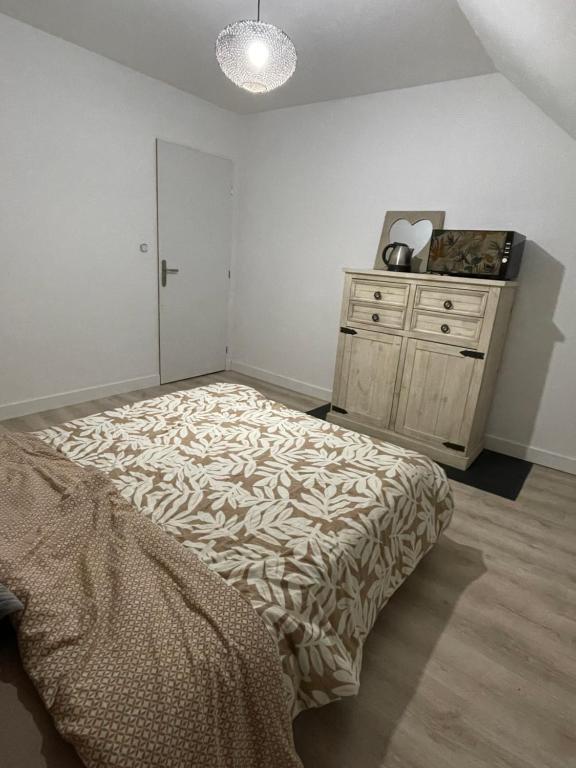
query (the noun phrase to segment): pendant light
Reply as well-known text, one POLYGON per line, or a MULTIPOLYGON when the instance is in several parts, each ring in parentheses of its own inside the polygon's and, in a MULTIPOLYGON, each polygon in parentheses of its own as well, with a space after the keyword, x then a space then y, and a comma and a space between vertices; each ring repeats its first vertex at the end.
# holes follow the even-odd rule
POLYGON ((296 68, 297 54, 291 39, 281 30, 273 25, 260 21, 260 0, 258 0, 258 13, 257 20, 245 20, 232 23, 220 32, 216 41, 216 57, 224 74, 239 87, 256 94, 269 92, 283 85, 293 74, 296 68))

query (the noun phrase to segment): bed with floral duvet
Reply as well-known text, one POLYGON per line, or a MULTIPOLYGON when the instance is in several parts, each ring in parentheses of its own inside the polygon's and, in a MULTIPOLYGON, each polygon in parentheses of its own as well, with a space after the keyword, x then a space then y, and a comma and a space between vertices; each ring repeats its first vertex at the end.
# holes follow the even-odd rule
POLYGON ((435 543, 450 520, 454 503, 445 474, 433 461, 417 453, 355 433, 275 403, 248 386, 224 383, 170 394, 78 420, 35 434, 75 463, 105 473, 128 502, 197 557, 244 597, 277 642, 288 705, 292 716, 305 709, 320 706, 358 691, 363 644, 381 609, 435 543))

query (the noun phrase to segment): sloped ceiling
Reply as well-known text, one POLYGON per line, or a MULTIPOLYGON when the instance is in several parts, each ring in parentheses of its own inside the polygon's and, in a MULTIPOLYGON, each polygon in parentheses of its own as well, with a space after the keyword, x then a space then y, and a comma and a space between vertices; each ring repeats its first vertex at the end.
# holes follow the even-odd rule
POLYGON ((281 26, 293 39, 300 55, 296 75, 284 87, 270 94, 254 96, 233 86, 219 70, 214 54, 214 41, 221 28, 235 19, 254 17, 257 0, 0 0, 0 11, 228 109, 246 113, 426 84, 500 71, 576 139, 576 0, 262 0, 263 19, 281 26))
POLYGON ((461 8, 498 70, 572 136, 576 139, 576 0, 458 0, 461 8))

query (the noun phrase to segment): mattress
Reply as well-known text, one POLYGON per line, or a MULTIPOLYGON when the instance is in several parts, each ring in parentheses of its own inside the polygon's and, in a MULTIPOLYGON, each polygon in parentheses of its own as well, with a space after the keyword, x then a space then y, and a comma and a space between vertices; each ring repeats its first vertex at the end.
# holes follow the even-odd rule
POLYGON ((277 642, 291 715, 305 710, 358 692, 363 644, 381 609, 438 539, 451 517, 454 503, 444 470, 423 455, 333 425, 275 403, 251 388, 233 384, 216 384, 140 402, 39 432, 38 436, 80 465, 104 471, 127 501, 195 554, 247 600, 277 642))

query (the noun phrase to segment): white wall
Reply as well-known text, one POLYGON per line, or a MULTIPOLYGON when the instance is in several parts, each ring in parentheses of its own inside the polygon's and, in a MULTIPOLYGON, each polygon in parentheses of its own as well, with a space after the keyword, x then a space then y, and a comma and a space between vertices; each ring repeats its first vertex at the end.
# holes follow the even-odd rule
POLYGON ((576 471, 576 314, 573 298, 576 294, 576 144, 500 75, 495 75, 272 112, 241 118, 0 14, 0 418, 151 384, 158 381, 154 142, 155 136, 242 160, 232 345, 235 367, 326 397, 330 395, 336 343, 343 266, 371 267, 386 209, 446 208, 446 226, 517 228, 531 239, 521 276, 521 287, 489 429, 494 447, 520 455, 528 445, 530 458, 576 471), (140 242, 150 243, 148 255, 138 252, 140 242))
POLYGON ((521 285, 489 427, 492 447, 576 472, 576 160, 576 143, 499 74, 481 77, 243 117, 244 146, 241 172, 238 249, 234 316, 233 367, 329 398, 335 357, 343 267, 372 267, 386 209, 446 209, 446 227, 516 229, 530 238, 520 279, 521 285))
POLYGON ((237 155, 238 117, 207 103, 0 14, 0 419, 158 382, 155 169, 155 137, 233 158, 237 155), (151 244, 146 256, 138 250, 142 241, 151 244))

